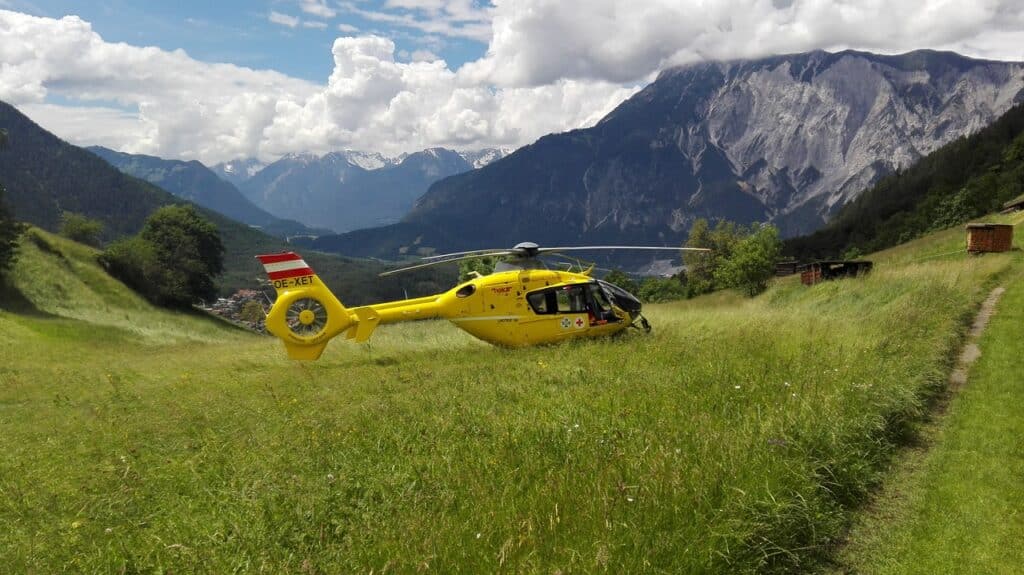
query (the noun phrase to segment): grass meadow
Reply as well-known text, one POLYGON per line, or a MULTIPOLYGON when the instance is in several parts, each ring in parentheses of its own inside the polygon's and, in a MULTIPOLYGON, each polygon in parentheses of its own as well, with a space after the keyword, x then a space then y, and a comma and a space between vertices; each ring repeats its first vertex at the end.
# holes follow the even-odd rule
POLYGON ((26 242, 0 317, 0 543, 0 560, 11 572, 408 573, 601 573, 780 572, 813 570, 826 565, 855 508, 864 503, 896 450, 914 431, 929 403, 942 389, 967 322, 989 289, 1020 266, 1020 253, 922 259, 963 234, 882 253, 871 276, 805 288, 789 277, 752 301, 730 293, 645 308, 654 332, 517 351, 479 343, 448 323, 432 321, 381 327, 364 346, 336 340, 318 363, 289 362, 277 340, 247 334, 217 321, 154 310, 101 273, 88 250, 38 231, 39 240, 26 242))
POLYGON ((1024 498, 1024 486, 1020 480, 1024 473, 1024 384, 1020 371, 1020 344, 1024 339, 1024 283, 1019 276, 1010 282, 987 331, 978 342, 983 353, 969 374, 969 380, 949 409, 926 434, 927 450, 916 450, 902 459, 875 505, 854 525, 849 545, 843 548, 839 562, 844 572, 888 574, 975 573, 1019 573, 1024 562, 1024 518, 1019 507, 1024 498))

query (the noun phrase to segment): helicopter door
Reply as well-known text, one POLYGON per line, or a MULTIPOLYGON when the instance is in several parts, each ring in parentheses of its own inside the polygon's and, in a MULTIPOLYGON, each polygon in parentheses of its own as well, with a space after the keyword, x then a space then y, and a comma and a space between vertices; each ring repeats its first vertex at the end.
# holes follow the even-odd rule
POLYGON ((588 294, 585 285, 571 285, 546 289, 527 294, 527 301, 535 316, 523 325, 528 328, 525 336, 533 343, 555 341, 584 333, 590 324, 588 316, 588 294))
POLYGON ((622 320, 613 311, 612 306, 604 292, 596 282, 587 285, 588 304, 590 315, 590 321, 591 325, 602 325, 617 322, 622 320))

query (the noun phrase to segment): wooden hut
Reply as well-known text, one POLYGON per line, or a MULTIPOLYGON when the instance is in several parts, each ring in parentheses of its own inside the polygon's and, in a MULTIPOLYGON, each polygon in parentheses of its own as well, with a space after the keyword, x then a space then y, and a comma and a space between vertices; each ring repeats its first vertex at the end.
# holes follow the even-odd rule
POLYGON ((830 261, 820 261, 808 264, 801 270, 801 282, 805 285, 813 285, 821 281, 859 276, 870 272, 873 266, 872 261, 860 260, 832 260, 830 261))
POLYGON ((795 274, 798 272, 799 265, 796 260, 784 260, 776 263, 775 268, 775 277, 782 277, 795 274))
POLYGON ((1007 202, 1003 205, 1002 213, 1011 213, 1024 210, 1024 194, 1015 199, 1007 202))
POLYGON ((1013 226, 1008 224, 978 223, 973 223, 966 226, 967 234, 967 251, 972 254, 994 252, 1003 252, 1011 249, 1013 241, 1013 226))

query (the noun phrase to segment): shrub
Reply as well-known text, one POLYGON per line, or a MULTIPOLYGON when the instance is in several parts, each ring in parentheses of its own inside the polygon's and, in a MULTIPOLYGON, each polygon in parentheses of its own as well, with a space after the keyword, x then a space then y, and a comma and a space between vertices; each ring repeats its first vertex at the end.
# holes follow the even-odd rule
POLYGON ((730 258, 735 247, 749 232, 744 226, 725 220, 719 220, 713 229, 706 219, 700 218, 693 223, 684 247, 701 248, 708 248, 712 252, 683 252, 683 259, 686 269, 686 277, 689 295, 693 296, 728 287, 717 280, 716 272, 723 263, 730 258))
POLYGON ((149 218, 138 236, 114 242, 100 257, 100 261, 110 273, 154 303, 174 307, 184 307, 202 300, 208 300, 217 296, 214 278, 222 272, 224 248, 216 227, 202 217, 190 206, 168 206, 158 210, 149 218))
POLYGON ((736 288, 748 296, 754 296, 766 290, 769 281, 774 275, 775 267, 781 248, 778 229, 770 225, 755 225, 750 234, 737 242, 733 248, 731 253, 714 272, 715 282, 724 287, 736 288))
POLYGON ((65 211, 62 215, 62 221, 60 231, 61 235, 77 242, 95 247, 99 246, 103 227, 102 222, 88 218, 80 214, 65 211))
POLYGON ((638 298, 647 303, 658 303, 683 299, 687 297, 687 289, 677 277, 661 278, 649 277, 644 279, 640 285, 636 294, 638 298))

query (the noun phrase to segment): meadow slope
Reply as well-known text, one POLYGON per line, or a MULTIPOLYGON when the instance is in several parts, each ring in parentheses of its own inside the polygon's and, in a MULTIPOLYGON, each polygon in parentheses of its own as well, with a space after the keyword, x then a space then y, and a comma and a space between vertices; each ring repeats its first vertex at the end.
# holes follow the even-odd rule
POLYGON ((0 312, 0 525, 0 561, 14 572, 256 572, 279 573, 396 572, 760 572, 806 570, 822 565, 848 523, 849 509, 863 502, 899 443, 910 433, 929 400, 941 389, 967 321, 987 291, 1020 264, 1020 252, 973 257, 949 253, 962 244, 962 232, 954 230, 878 255, 875 272, 866 278, 804 288, 790 277, 752 301, 725 294, 648 308, 653 334, 522 350, 492 348, 439 321, 381 327, 367 346, 335 341, 318 363, 289 362, 278 343, 211 320, 155 310, 101 274, 88 250, 43 233, 26 244, 0 312))
POLYGON ((1024 494, 1024 446, 1019 439, 1024 431, 1024 391, 1019 374, 1020 344, 1024 335, 1024 279, 1019 274, 1009 285, 989 328, 979 342, 982 353, 967 382, 937 422, 926 429, 924 446, 902 455, 886 482, 880 496, 857 521, 837 561, 836 573, 918 574, 945 573, 1019 573, 1024 562, 1024 549, 1018 544, 1024 536, 1024 516, 1020 512, 1024 494))

